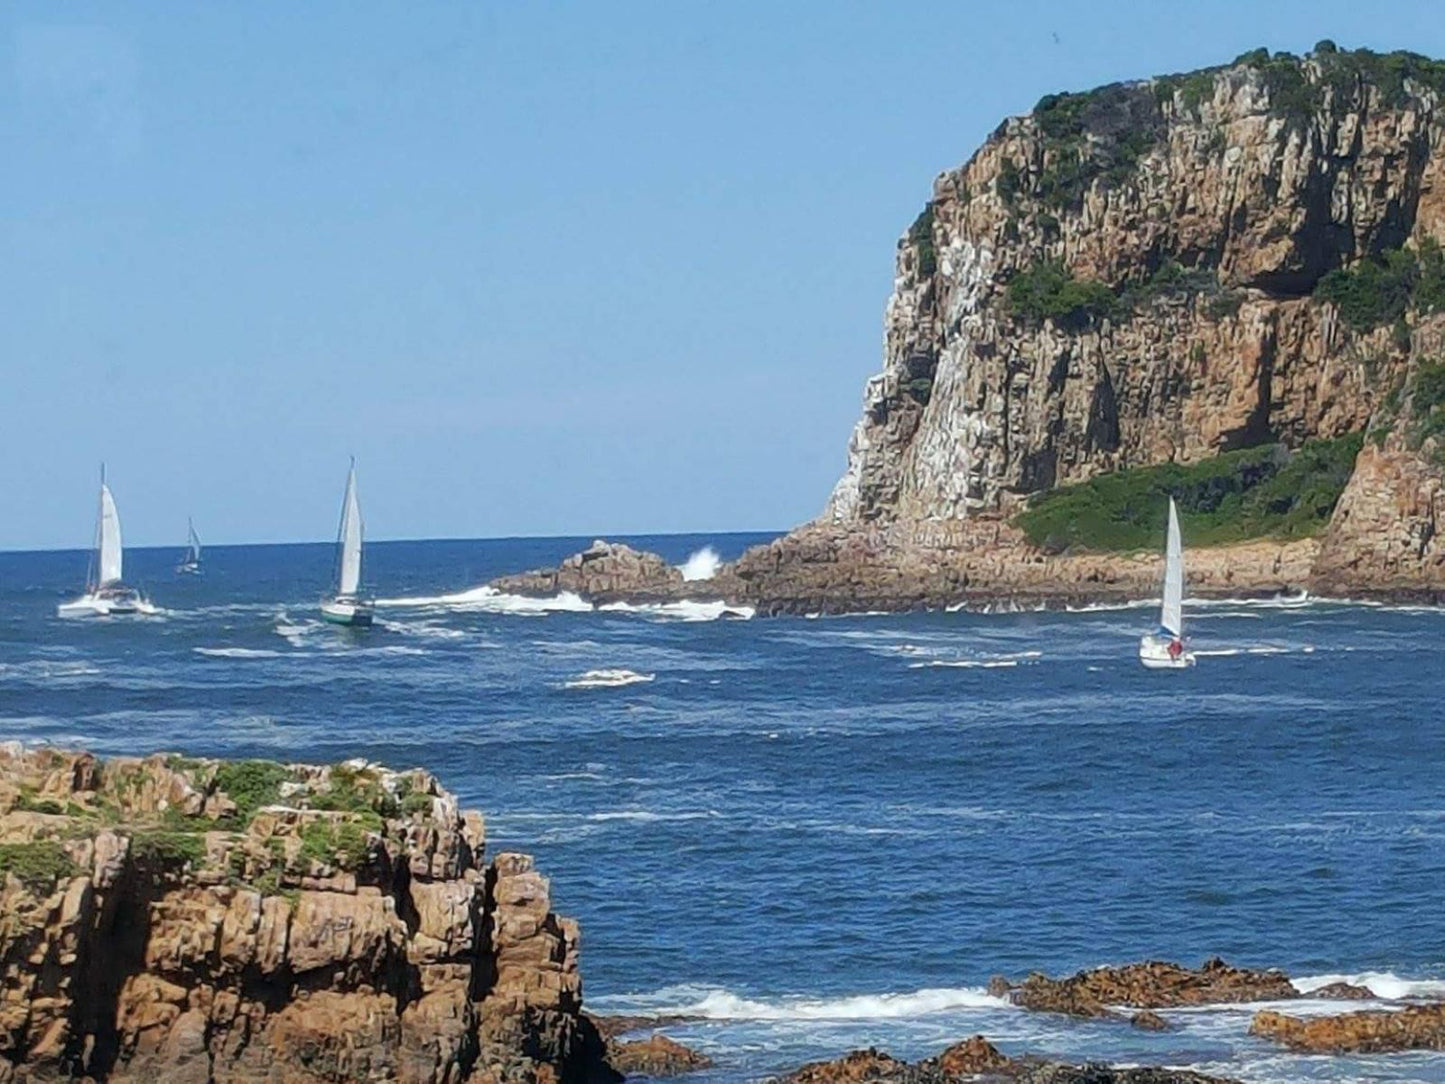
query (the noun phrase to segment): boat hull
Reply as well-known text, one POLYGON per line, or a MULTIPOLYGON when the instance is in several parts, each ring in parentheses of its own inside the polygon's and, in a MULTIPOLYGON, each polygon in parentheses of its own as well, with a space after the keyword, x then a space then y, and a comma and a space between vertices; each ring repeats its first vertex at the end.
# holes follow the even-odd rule
POLYGON ((1147 635, 1141 638, 1139 649, 1140 663, 1148 669, 1187 669, 1196 665, 1196 658, 1192 652, 1185 650, 1176 655, 1171 655, 1169 651, 1170 639, 1157 636, 1147 635))
POLYGON ((348 627, 369 627, 374 623, 374 604, 368 600, 334 598, 323 601, 320 607, 321 616, 325 622, 348 627))
POLYGON ((175 571, 179 575, 199 575, 201 572, 201 565, 197 562, 183 562, 177 566, 175 571))
POLYGON ((57 607, 57 616, 64 618, 106 617, 117 616, 145 616, 157 613, 157 608, 136 591, 118 592, 92 592, 57 607))

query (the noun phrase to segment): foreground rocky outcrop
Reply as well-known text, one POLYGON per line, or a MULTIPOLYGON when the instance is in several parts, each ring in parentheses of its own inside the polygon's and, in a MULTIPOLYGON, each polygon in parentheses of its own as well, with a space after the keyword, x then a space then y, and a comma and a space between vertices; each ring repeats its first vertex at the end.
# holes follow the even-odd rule
POLYGON ((12 742, 0 751, 0 1081, 72 1079, 186 1082, 271 1081, 277 1084, 388 1080, 430 1084, 615 1080, 596 1029, 581 1013, 577 926, 550 911, 547 881, 523 854, 499 854, 486 863, 484 825, 423 771, 396 772, 358 762, 326 767, 165 757, 99 759, 88 754, 24 749, 12 742))
POLYGON ((908 1063, 876 1050, 855 1051, 835 1060, 810 1064, 776 1080, 773 1084, 943 1084, 979 1080, 1013 1081, 1022 1084, 1231 1084, 1227 1080, 1185 1070, 1151 1067, 1118 1068, 1101 1064, 1072 1065, 1031 1057, 1011 1058, 1001 1053, 981 1036, 975 1036, 919 1063, 908 1063))
MULTIPOLYGON (((999 978, 990 983, 990 992, 1007 997, 1022 1008, 1092 1018, 1123 1018, 1110 1007, 1119 1006, 1144 1010, 1189 1006, 1292 999, 1301 996, 1285 974, 1276 970, 1259 971, 1233 967, 1214 956, 1196 970, 1168 962, 1151 961, 1119 967, 1103 967, 1080 972, 1059 980, 1035 972, 1015 986, 999 978)), ((1158 1027, 1163 1021, 1150 1012, 1132 1017, 1137 1026, 1158 1027)))
POLYGON ((1295 1051, 1323 1054, 1383 1053, 1411 1050, 1445 1050, 1445 1003, 1408 1006, 1397 1011, 1361 1011, 1332 1016, 1302 1019, 1274 1011, 1263 1011, 1255 1014, 1250 1027, 1250 1034, 1276 1041, 1295 1051))
POLYGON ((1157 555, 1052 553, 1030 543, 1014 519, 1041 492, 1114 472, 1166 463, 1201 464, 1225 452, 1273 442, 1295 450, 1310 440, 1369 434, 1349 482, 1310 514, 1314 536, 1286 544, 1266 541, 1188 553, 1190 593, 1260 595, 1304 588, 1319 595, 1445 601, 1445 303, 1445 63, 1406 53, 1346 52, 1325 41, 1304 57, 1256 51, 1215 69, 1044 97, 1030 114, 1005 120, 964 165, 939 175, 924 210, 898 243, 893 289, 884 314, 883 370, 868 381, 844 470, 820 518, 725 568, 706 586, 683 584, 660 568, 593 577, 580 565, 515 584, 529 593, 576 589, 594 598, 721 598, 768 613, 1108 602, 1157 594, 1157 555))

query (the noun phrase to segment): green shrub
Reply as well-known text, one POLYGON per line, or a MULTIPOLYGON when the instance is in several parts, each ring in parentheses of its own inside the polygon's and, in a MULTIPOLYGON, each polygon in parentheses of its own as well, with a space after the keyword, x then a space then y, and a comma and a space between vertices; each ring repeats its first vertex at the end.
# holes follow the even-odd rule
POLYGON ((1352 267, 1332 270, 1320 279, 1314 290, 1314 298, 1335 305, 1346 324, 1357 331, 1366 331, 1401 318, 1409 307, 1412 293, 1419 278, 1419 264, 1414 254, 1404 248, 1385 252, 1383 258, 1366 258, 1352 267))
POLYGON ((205 855, 205 844, 203 836, 198 833, 163 829, 136 831, 131 837, 131 853, 139 861, 145 864, 166 867, 195 866, 200 864, 205 855))
POLYGON ((16 798, 13 810, 52 815, 59 815, 65 812, 64 806, 58 801, 52 798, 39 798, 33 788, 21 788, 16 798))
POLYGON ((908 232, 908 239, 918 252, 918 271, 920 276, 925 277, 933 275, 937 269, 937 257, 933 238, 934 218, 934 203, 930 200, 911 225, 908 232))
POLYGON ((311 796, 308 800, 309 807, 314 809, 365 814, 370 814, 379 829, 382 817, 395 816, 398 808, 396 799, 386 792, 375 778, 363 770, 354 769, 339 763, 331 768, 328 790, 311 796))
POLYGON ((249 820, 259 808, 279 802, 281 784, 293 778, 290 770, 276 762, 264 760, 245 760, 222 763, 218 768, 214 782, 217 790, 224 793, 236 804, 238 819, 249 820))
POLYGON ((0 844, 0 875, 12 874, 25 884, 33 888, 49 887, 62 878, 73 876, 78 872, 77 867, 58 842, 47 840, 22 843, 0 844))
POLYGON ((1292 454, 1279 444, 1228 452, 1193 465, 1167 464, 1114 472, 1079 484, 1062 487, 1037 495, 1015 521, 1033 543, 1054 550, 1075 546, 1094 550, 1132 550, 1153 548, 1162 544, 1168 497, 1176 498, 1187 545, 1215 545, 1257 537, 1299 538, 1318 532, 1329 518, 1351 472, 1362 441, 1360 433, 1336 439, 1309 442, 1292 454))
POLYGON ((360 823, 349 821, 318 821, 304 827, 300 836, 302 843, 300 854, 303 859, 323 865, 334 865, 345 870, 356 870, 364 864, 370 853, 371 845, 366 831, 360 823))
POLYGON ((402 799, 401 806, 402 812, 409 816, 417 814, 430 814, 434 799, 432 795, 419 792, 409 793, 402 799))
POLYGON ((1080 330, 1095 320, 1117 315, 1120 309, 1119 303, 1112 290, 1106 284, 1092 280, 1079 280, 1060 262, 1046 261, 1014 274, 1007 287, 1006 305, 1010 315, 1034 322, 1051 319, 1068 330, 1080 330))

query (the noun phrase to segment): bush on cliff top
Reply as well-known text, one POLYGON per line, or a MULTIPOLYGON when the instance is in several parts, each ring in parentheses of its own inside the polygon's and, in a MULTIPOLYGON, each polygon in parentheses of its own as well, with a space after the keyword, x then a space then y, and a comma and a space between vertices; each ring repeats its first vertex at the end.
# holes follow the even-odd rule
POLYGON ((58 842, 46 840, 23 843, 0 844, 0 877, 11 873, 23 883, 33 888, 47 888, 63 877, 68 877, 77 872, 76 866, 58 842))
POLYGON ((1336 439, 1309 442, 1293 453, 1277 444, 1234 451, 1191 465, 1173 463, 1119 471, 1039 494, 1015 521, 1033 543, 1055 551, 1071 547, 1112 551, 1162 548, 1169 496, 1177 501, 1186 546, 1217 545, 1259 537, 1300 538, 1314 534, 1325 526, 1349 477, 1363 440, 1359 433, 1336 439))
POLYGON ((1445 308, 1445 253, 1433 238, 1425 238, 1417 250, 1402 248, 1387 251, 1380 256, 1363 259, 1351 267, 1332 270, 1320 279, 1314 290, 1315 300, 1335 305, 1346 324, 1354 330, 1365 331, 1399 320, 1410 310, 1428 314, 1445 308))
POLYGON ((218 767, 214 781, 217 790, 223 792, 237 805, 237 817, 247 821, 259 808, 279 802, 281 784, 291 778, 291 771, 279 763, 263 760, 226 761, 218 767))

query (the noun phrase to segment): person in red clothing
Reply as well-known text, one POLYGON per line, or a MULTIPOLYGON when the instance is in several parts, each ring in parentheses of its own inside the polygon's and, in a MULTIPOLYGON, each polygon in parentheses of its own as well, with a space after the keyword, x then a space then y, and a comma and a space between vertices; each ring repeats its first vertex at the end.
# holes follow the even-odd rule
POLYGON ((1182 653, 1182 640, 1178 637, 1174 637, 1171 641, 1168 647, 1168 653, 1171 659, 1177 660, 1182 653))

